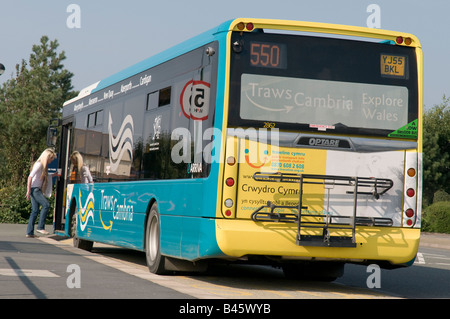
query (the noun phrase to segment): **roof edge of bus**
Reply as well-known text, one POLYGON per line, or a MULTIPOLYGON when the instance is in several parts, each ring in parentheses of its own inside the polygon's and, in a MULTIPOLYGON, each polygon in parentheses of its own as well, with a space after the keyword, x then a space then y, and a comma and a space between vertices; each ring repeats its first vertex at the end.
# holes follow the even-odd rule
POLYGON ((173 46, 135 64, 97 82, 81 90, 77 96, 72 99, 65 102, 63 106, 70 104, 91 94, 106 88, 107 87, 124 80, 150 68, 170 60, 183 53, 188 52, 193 49, 208 42, 213 36, 222 32, 227 32, 231 23, 234 20, 229 20, 211 29, 189 39, 173 46))
MULTIPOLYGON (((335 34, 362 37, 375 38, 395 41, 398 36, 407 37, 412 38, 412 43, 407 46, 421 48, 420 42, 416 36, 412 34, 398 31, 387 30, 381 29, 347 25, 326 23, 291 20, 270 19, 248 18, 238 18, 231 21, 229 29, 231 31, 241 31, 236 27, 240 23, 252 23, 255 29, 272 29, 300 31, 316 33, 335 34)), ((249 32, 248 30, 244 29, 243 31, 249 32)))
POLYGON ((220 33, 238 30, 237 25, 241 22, 247 23, 251 22, 255 28, 288 30, 304 31, 318 33, 324 33, 376 38, 394 40, 399 36, 408 37, 412 39, 412 46, 421 47, 418 38, 411 34, 407 33, 363 27, 351 26, 335 24, 289 20, 250 18, 237 18, 226 21, 219 25, 211 29, 158 53, 157 54, 120 71, 81 90, 77 96, 62 105, 65 106, 114 84, 124 80, 141 72, 176 57, 178 55, 194 49, 200 45, 204 44, 214 36, 220 33))

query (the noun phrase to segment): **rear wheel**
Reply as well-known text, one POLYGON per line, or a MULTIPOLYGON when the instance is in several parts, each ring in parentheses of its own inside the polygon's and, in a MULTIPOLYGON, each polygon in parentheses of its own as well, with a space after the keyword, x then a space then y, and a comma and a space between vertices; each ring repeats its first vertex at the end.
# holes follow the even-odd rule
POLYGON ((146 257, 147 265, 151 273, 158 274, 167 274, 168 272, 165 267, 165 257, 161 255, 160 242, 160 217, 157 204, 155 202, 151 208, 147 222, 146 227, 146 257))

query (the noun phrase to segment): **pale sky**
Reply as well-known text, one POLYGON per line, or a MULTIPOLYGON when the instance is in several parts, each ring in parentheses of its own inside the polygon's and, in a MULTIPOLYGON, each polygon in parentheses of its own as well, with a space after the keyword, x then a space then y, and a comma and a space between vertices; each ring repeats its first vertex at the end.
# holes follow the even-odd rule
POLYGON ((450 82, 448 78, 450 71, 450 44, 447 33, 450 29, 450 1, 446 0, 289 0, 231 0, 225 1, 187 0, 130 0, 126 1, 110 0, 11 0, 2 2, 0 10, 0 38, 1 42, 0 63, 4 64, 7 70, 0 78, 0 85, 15 73, 15 66, 23 59, 28 60, 33 44, 38 44, 42 34, 59 41, 60 45, 59 49, 65 51, 67 58, 64 63, 65 67, 74 74, 73 83, 75 89, 79 90, 187 39, 231 19, 241 17, 282 19, 366 26, 369 15, 366 8, 371 4, 377 4, 381 10, 381 28, 391 30, 412 33, 420 39, 424 53, 424 103, 427 108, 440 103, 444 94, 450 97, 450 82), (70 4, 77 4, 80 9, 80 28, 70 28, 66 22, 73 11, 67 12, 70 4))

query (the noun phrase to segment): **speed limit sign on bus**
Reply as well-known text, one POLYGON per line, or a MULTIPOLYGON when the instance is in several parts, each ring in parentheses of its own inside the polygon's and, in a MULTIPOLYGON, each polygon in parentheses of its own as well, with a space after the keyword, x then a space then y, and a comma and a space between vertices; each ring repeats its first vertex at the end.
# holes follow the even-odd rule
POLYGON ((190 80, 184 87, 181 94, 180 99, 181 108, 184 115, 189 119, 204 121, 208 118, 209 108, 210 84, 206 82, 202 81, 198 81, 190 80))

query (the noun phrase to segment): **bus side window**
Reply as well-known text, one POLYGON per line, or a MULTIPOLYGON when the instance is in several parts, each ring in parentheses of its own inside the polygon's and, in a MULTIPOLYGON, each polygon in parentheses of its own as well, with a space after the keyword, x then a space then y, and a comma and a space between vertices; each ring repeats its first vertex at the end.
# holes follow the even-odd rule
POLYGON ((158 107, 158 99, 159 91, 154 91, 156 92, 152 92, 147 95, 147 102, 146 109, 147 111, 150 110, 154 109, 158 107))
POLYGON ((147 111, 170 104, 171 102, 171 86, 164 88, 157 91, 152 92, 147 95, 147 102, 146 109, 147 111))

